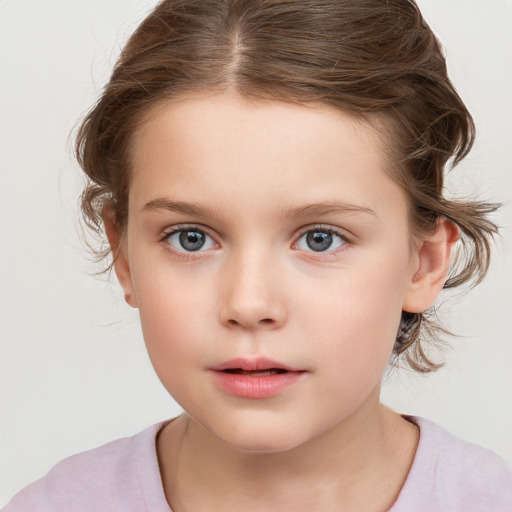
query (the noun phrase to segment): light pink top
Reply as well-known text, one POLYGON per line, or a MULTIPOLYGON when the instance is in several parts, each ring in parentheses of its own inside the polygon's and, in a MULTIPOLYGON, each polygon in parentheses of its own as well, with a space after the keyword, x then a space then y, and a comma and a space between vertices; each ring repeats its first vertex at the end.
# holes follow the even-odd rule
MULTIPOLYGON (((120 439, 93 450, 69 457, 58 464, 43 478, 31 484, 14 497, 3 512, 172 512, 166 501, 161 482, 155 446, 155 437, 165 422, 150 427, 133 437, 120 439)), ((486 449, 457 439, 435 424, 422 418, 405 417, 420 426, 420 440, 412 468, 396 502, 388 512, 512 512, 512 468, 496 454, 486 449)))

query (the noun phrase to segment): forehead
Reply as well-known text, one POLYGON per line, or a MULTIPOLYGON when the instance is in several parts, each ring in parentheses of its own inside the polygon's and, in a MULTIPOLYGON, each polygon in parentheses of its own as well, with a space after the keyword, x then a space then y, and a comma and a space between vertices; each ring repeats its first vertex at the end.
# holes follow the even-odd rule
POLYGON ((138 124, 133 137, 135 156, 144 150, 144 145, 148 140, 147 135, 154 136, 155 132, 165 130, 169 135, 172 130, 184 141, 195 139, 195 143, 202 141, 206 144, 210 142, 219 142, 230 130, 235 133, 240 141, 243 137, 253 145, 263 142, 267 143, 266 134, 280 135, 275 143, 284 149, 291 139, 322 139, 326 145, 334 141, 340 142, 340 137, 357 137, 361 143, 366 144, 374 155, 381 149, 384 130, 382 130, 383 120, 375 115, 370 121, 366 121, 351 114, 320 103, 305 103, 287 102, 275 99, 259 100, 245 99, 235 93, 202 93, 197 92, 165 101, 158 102, 145 112, 138 124))
POLYGON ((330 200, 340 200, 355 203, 391 203, 404 200, 402 192, 389 176, 387 152, 381 137, 375 127, 350 115, 322 105, 302 105, 277 101, 249 102, 235 95, 219 94, 208 96, 194 96, 159 104, 146 114, 132 140, 132 171, 130 203, 140 205, 161 196, 178 196, 179 200, 234 202, 256 206, 271 199, 278 205, 283 201, 292 204, 330 200))

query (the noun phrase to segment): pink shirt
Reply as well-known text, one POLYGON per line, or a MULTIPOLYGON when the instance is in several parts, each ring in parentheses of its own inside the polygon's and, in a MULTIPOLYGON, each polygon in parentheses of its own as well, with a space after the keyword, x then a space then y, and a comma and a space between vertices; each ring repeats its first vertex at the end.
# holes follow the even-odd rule
MULTIPOLYGON (((165 422, 150 427, 135 436, 118 440, 97 448, 68 458, 59 463, 43 478, 33 483, 17 494, 3 511, 6 512, 172 512, 166 501, 161 482, 155 446, 156 435, 165 422)), ((512 468, 496 454, 479 446, 459 440, 435 424, 422 418, 405 417, 420 426, 420 440, 411 470, 397 500, 388 512, 512 512, 512 468)))

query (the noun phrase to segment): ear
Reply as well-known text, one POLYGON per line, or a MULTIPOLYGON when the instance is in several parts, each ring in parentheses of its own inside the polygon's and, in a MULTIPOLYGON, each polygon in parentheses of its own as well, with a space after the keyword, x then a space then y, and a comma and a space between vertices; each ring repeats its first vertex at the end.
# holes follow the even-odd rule
POLYGON ((417 313, 424 312, 433 305, 446 282, 452 248, 459 238, 459 229, 455 223, 441 216, 433 230, 420 240, 415 266, 412 270, 412 276, 407 289, 402 308, 406 312, 417 313))
POLYGON ((115 219, 115 212, 110 208, 105 208, 102 215, 105 230, 112 252, 114 263, 114 268, 119 282, 124 292, 126 302, 136 309, 137 305, 132 283, 129 261, 127 253, 126 240, 124 232, 119 227, 115 219))

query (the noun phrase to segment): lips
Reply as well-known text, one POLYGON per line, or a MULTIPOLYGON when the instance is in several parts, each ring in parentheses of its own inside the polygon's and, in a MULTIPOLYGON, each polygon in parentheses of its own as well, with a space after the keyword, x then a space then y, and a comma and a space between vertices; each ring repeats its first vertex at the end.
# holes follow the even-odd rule
POLYGON ((211 368, 215 382, 221 390, 231 395, 244 398, 259 399, 274 397, 280 394, 304 377, 305 371, 269 359, 263 358, 254 359, 236 358, 222 363, 211 368))

